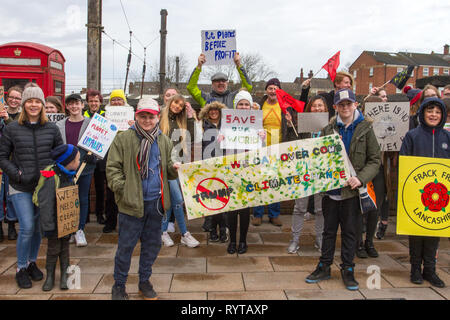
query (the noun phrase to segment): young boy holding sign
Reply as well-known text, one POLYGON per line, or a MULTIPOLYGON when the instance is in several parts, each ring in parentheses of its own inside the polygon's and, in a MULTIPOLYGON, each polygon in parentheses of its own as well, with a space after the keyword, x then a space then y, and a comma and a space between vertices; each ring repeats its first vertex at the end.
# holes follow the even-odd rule
POLYGON ((177 170, 180 164, 171 161, 172 143, 168 137, 162 134, 159 128, 160 108, 154 99, 141 99, 137 106, 135 124, 127 130, 116 136, 109 150, 106 171, 108 185, 114 193, 119 212, 118 220, 119 228, 118 246, 115 258, 114 277, 115 282, 112 288, 112 300, 128 300, 128 295, 125 288, 133 252, 138 240, 142 241, 141 245, 139 265, 139 292, 147 300, 157 299, 157 295, 149 279, 152 273, 152 266, 161 248, 161 230, 162 220, 165 210, 169 209, 171 201, 168 180, 173 180, 177 178, 177 170))
POLYGON ((33 202, 40 210, 40 225, 43 236, 48 238, 46 265, 47 277, 42 288, 43 291, 49 291, 53 289, 54 285, 56 264, 59 256, 61 274, 60 283, 60 289, 67 290, 67 269, 70 264, 69 245, 70 235, 68 235, 58 238, 58 230, 57 207, 56 191, 57 189, 75 185, 73 179, 76 174, 80 161, 80 153, 77 147, 70 144, 64 144, 54 148, 51 152, 51 156, 55 163, 42 170, 38 184, 33 195, 33 202))

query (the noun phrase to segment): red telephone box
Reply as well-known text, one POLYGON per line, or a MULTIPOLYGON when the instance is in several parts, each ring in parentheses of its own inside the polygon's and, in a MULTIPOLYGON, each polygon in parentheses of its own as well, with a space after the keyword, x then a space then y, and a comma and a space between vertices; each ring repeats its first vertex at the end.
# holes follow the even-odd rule
POLYGON ((65 59, 60 51, 50 47, 41 44, 29 42, 14 42, 0 45, 0 86, 4 86, 5 94, 11 86, 18 85, 24 87, 27 82, 36 82, 42 89, 45 96, 58 96, 64 106, 65 88, 65 71, 64 67, 65 59))

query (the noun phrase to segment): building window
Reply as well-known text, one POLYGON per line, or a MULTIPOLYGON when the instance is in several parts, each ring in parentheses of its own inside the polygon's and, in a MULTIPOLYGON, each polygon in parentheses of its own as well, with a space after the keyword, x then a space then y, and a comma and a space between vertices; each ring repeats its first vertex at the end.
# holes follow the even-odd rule
POLYGON ((433 75, 439 75, 439 68, 435 67, 433 69, 433 75))
POLYGON ((397 73, 401 72, 402 70, 403 72, 403 67, 397 67, 397 73))
POLYGON ((450 69, 444 69, 443 72, 444 75, 449 75, 449 71, 450 69))
POLYGON ((62 87, 63 83, 61 81, 55 80, 54 81, 54 90, 55 94, 62 93, 62 87))
POLYGON ((424 67, 423 70, 423 76, 429 76, 429 68, 428 67, 424 67))
POLYGON ((372 77, 373 75, 373 70, 374 72, 373 67, 371 67, 369 71, 369 76, 372 77))
POLYGON ((356 79, 357 75, 357 70, 354 70, 353 73, 353 78, 356 79))
POLYGON ((371 81, 369 84, 369 92, 372 90, 373 84, 371 81))
POLYGON ((402 90, 401 90, 397 88, 396 89, 396 93, 398 94, 402 93, 402 90))

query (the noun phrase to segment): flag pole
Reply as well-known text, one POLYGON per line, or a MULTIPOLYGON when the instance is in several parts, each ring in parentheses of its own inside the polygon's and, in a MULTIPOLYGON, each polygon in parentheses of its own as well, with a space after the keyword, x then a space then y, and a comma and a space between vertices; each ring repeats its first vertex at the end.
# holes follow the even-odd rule
POLYGON ((294 125, 292 121, 293 120, 289 120, 290 123, 295 133, 297 138, 299 137, 294 125))
MULTIPOLYGON (((383 89, 391 80, 388 81, 381 86, 380 85, 379 89, 383 89)), ((363 101, 367 101, 365 100, 368 99, 372 94, 370 91, 369 93, 363 100, 363 101)))

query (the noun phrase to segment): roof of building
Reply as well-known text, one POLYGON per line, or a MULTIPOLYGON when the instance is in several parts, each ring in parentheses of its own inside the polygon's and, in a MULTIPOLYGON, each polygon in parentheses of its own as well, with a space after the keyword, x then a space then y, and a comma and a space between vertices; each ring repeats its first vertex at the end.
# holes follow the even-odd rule
POLYGON ((450 66, 450 62, 445 59, 443 54, 439 54, 433 53, 429 54, 419 53, 401 52, 395 53, 390 52, 368 51, 363 51, 373 57, 376 61, 392 65, 406 65, 445 66, 450 66))

